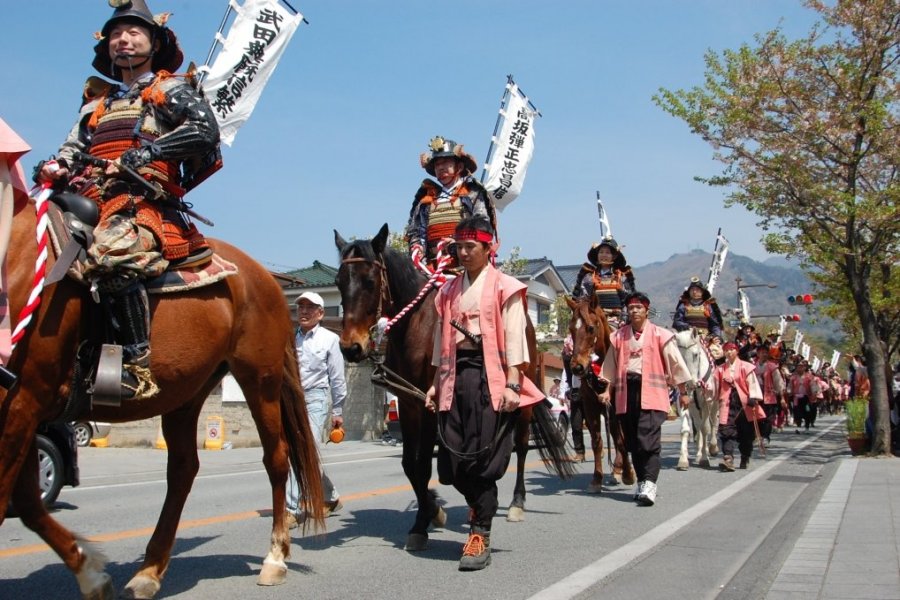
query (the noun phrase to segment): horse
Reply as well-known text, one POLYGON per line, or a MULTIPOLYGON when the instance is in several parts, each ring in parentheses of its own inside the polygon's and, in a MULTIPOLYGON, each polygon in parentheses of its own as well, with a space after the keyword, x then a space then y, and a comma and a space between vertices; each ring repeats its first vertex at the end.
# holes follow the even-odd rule
POLYGON ((696 435, 697 452, 695 460, 698 467, 706 468, 710 467, 709 457, 718 454, 717 432, 718 428, 718 397, 714 374, 715 366, 696 328, 675 333, 678 348, 695 382, 699 384, 689 388, 688 394, 690 398, 689 410, 684 410, 679 401, 678 408, 681 424, 681 443, 679 460, 676 469, 683 471, 689 469, 688 440, 696 435))
MULTIPOLYGON (((209 240, 214 251, 237 266, 240 272, 210 285, 186 292, 150 296, 152 372, 161 390, 154 398, 123 400, 120 406, 86 406, 72 417, 63 406, 76 377, 76 358, 80 343, 94 330, 86 314, 92 298, 87 288, 67 277, 45 288, 29 328, 13 352, 8 368, 20 377, 17 385, 0 397, 0 507, 10 500, 25 526, 36 532, 59 556, 76 577, 83 598, 115 598, 111 577, 104 571, 106 559, 98 549, 71 532, 50 516, 40 500, 35 432, 39 422, 61 419, 89 418, 117 423, 159 416, 168 453, 166 498, 140 567, 123 591, 123 597, 152 598, 159 590, 167 568, 182 511, 199 467, 196 439, 199 414, 208 395, 229 370, 240 385, 257 428, 272 492, 273 519, 270 542, 257 582, 260 586, 284 583, 288 571, 284 560, 290 556, 290 536, 285 519, 285 484, 292 464, 310 509, 313 530, 324 529, 320 467, 314 434, 309 427, 294 346, 291 317, 279 284, 259 263, 226 242, 209 240)), ((9 256, 10 314, 18 315, 28 299, 38 252, 35 241, 37 219, 31 202, 22 202, 15 212, 9 256)))
MULTIPOLYGON (((437 316, 434 300, 437 290, 406 255, 388 246, 388 227, 386 223, 373 239, 348 242, 335 230, 335 243, 340 255, 340 265, 337 278, 343 312, 340 346, 346 360, 357 363, 371 357, 383 361, 380 366, 398 397, 403 446, 402 466, 416 496, 418 508, 404 547, 408 551, 424 551, 427 547, 429 525, 442 528, 446 523, 446 512, 438 505, 436 493, 428 488, 437 434, 437 415, 425 409, 424 392, 434 382, 435 368, 431 365, 434 332, 437 316), (402 313, 402 317, 387 331, 387 342, 383 357, 373 351, 374 331, 381 317, 402 313)), ((520 409, 514 432, 517 474, 513 498, 507 513, 507 521, 518 522, 523 520, 526 494, 524 479, 525 461, 531 435, 543 459, 563 478, 573 474, 565 453, 565 440, 552 423, 549 411, 544 403, 520 409), (529 428, 533 417, 537 427, 529 428)), ((529 356, 536 356, 536 342, 534 329, 529 318, 527 329, 529 356)), ((535 378, 535 367, 532 361, 525 375, 540 385, 535 378)))
POLYGON ((594 461, 593 475, 587 489, 588 493, 601 493, 603 481, 603 418, 605 422, 607 436, 611 435, 616 452, 611 483, 635 484, 636 476, 625 445, 624 431, 613 407, 599 401, 597 385, 598 381, 592 370, 593 355, 601 362, 610 346, 611 329, 604 311, 597 301, 596 294, 576 300, 567 297, 566 301, 573 313, 568 328, 573 340, 572 373, 582 378, 582 384, 579 389, 579 397, 583 403, 585 419, 589 432, 594 461))

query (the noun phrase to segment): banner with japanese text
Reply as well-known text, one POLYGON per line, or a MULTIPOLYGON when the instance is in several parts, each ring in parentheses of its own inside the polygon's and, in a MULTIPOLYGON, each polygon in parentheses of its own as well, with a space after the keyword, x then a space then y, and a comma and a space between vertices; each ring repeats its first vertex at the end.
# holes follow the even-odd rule
POLYGON ((726 238, 721 233, 717 235, 717 242, 712 265, 710 268, 710 273, 707 284, 708 291, 713 294, 718 279, 723 269, 729 248, 729 244, 726 238))
POLYGON ((234 0, 230 0, 230 6, 237 14, 225 38, 217 38, 222 46, 212 66, 202 68, 207 74, 201 85, 214 111, 219 124, 222 142, 230 146, 238 130, 250 117, 269 78, 272 74, 287 45, 303 18, 301 14, 290 11, 276 0, 246 0, 240 5, 234 0))
POLYGON ((529 106, 528 98, 523 95, 515 83, 508 83, 507 87, 509 92, 509 98, 505 107, 501 109, 503 123, 498 134, 492 141, 494 146, 489 162, 485 167, 486 177, 484 184, 497 210, 502 210, 520 195, 523 186, 527 169, 533 155, 535 139, 534 125, 538 112, 529 106))

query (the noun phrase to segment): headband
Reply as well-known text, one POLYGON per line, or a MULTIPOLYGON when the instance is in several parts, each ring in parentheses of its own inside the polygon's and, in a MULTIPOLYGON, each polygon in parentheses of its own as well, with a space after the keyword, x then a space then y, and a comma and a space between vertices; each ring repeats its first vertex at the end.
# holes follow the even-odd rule
POLYGON ((465 241, 472 240, 490 244, 493 240, 493 236, 491 233, 474 229, 463 229, 455 231, 454 238, 457 241, 465 241))
POLYGON ((736 343, 732 342, 726 342, 723 346, 723 350, 730 350, 728 349, 738 350, 738 347, 736 343))
POLYGON ((632 297, 627 303, 627 305, 638 304, 642 305, 645 309, 649 309, 649 302, 642 299, 638 297, 632 297))

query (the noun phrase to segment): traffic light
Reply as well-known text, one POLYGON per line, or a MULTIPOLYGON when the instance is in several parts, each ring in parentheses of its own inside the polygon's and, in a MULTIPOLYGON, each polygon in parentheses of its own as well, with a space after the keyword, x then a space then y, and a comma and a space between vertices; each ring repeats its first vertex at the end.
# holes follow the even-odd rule
POLYGON ((814 299, 814 296, 810 294, 798 294, 796 295, 788 296, 788 301, 790 305, 805 305, 813 303, 814 299))
POLYGON ((798 314, 789 314, 787 315, 782 315, 782 317, 785 321, 790 322, 800 322, 802 317, 798 314))

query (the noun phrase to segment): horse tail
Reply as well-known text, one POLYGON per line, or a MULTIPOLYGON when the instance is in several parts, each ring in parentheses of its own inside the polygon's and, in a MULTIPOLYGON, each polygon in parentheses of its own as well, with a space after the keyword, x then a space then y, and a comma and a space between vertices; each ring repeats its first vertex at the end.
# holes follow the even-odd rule
POLYGON ((545 400, 532 406, 531 434, 533 442, 549 471, 555 474, 562 479, 572 478, 576 473, 575 468, 569 457, 565 434, 554 422, 549 407, 549 402, 545 400))
POLYGON ((320 461, 315 433, 311 429, 300 379, 295 347, 289 338, 284 351, 283 379, 281 393, 281 408, 284 433, 287 441, 291 466, 295 475, 307 514, 311 517, 304 522, 304 531, 311 522, 314 532, 324 531, 325 527, 324 500, 320 461))

